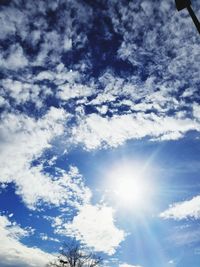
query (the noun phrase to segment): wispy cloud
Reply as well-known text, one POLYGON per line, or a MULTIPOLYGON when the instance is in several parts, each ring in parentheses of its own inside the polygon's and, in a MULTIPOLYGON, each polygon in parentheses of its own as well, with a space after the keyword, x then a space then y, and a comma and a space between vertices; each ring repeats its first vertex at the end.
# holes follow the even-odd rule
POLYGON ((165 211, 160 214, 160 217, 166 219, 171 219, 180 220, 187 219, 191 218, 198 219, 200 218, 200 196, 195 196, 197 197, 194 197, 190 200, 185 201, 173 204, 165 211))
MULTIPOLYGON (((170 243, 168 244, 172 244, 173 243, 175 247, 189 248, 190 247, 194 248, 198 248, 197 244, 199 243, 200 239, 200 229, 198 224, 193 220, 187 220, 187 223, 183 222, 183 223, 176 224, 175 226, 170 227, 167 234, 166 241, 170 243)), ((176 261, 174 258, 174 263, 176 263, 176 261)))
POLYGON ((40 236, 41 240, 46 241, 59 242, 59 240, 57 238, 51 237, 44 233, 40 233, 40 236))

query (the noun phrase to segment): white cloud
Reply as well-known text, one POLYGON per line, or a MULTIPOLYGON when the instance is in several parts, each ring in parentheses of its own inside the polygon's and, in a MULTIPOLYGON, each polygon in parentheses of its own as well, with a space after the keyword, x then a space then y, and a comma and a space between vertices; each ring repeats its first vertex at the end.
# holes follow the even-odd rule
MULTIPOLYGON (((112 106, 109 111, 115 114, 118 112, 124 112, 122 106, 124 100, 121 100, 123 97, 132 101, 129 105, 129 109, 125 113, 139 111, 148 112, 152 110, 157 114, 167 117, 169 113, 173 114, 181 110, 187 110, 186 117, 191 117, 193 112, 189 111, 190 106, 185 98, 190 97, 192 101, 197 94, 200 68, 198 57, 199 59, 198 33, 189 17, 184 12, 177 12, 173 3, 164 1, 158 7, 157 3, 149 3, 148 1, 132 2, 125 5, 120 1, 113 1, 109 5, 108 12, 112 20, 113 26, 116 32, 123 36, 123 40, 118 50, 118 56, 122 59, 127 61, 136 67, 136 74, 125 80, 106 74, 100 80, 105 80, 106 84, 103 91, 91 102, 95 105, 112 101, 112 106), (117 104, 113 102, 120 98, 117 109, 115 109, 117 104), (158 16, 151 16, 156 12, 158 16), (182 91, 182 97, 178 96, 182 91)), ((164 139, 175 139, 179 134, 170 134, 164 139)))
POLYGON ((23 51, 22 47, 18 44, 14 45, 13 45, 10 47, 9 54, 6 58, 0 57, 0 64, 2 68, 10 69, 13 70, 17 70, 17 69, 26 67, 28 65, 28 61, 23 52, 23 51))
MULTIPOLYGON (((149 3, 149 1, 131 2, 126 5, 119 1, 113 1, 109 6, 109 10, 115 31, 123 35, 123 41, 118 51, 118 56, 132 63, 133 66, 137 66, 140 72, 143 68, 143 73, 147 73, 150 77, 153 73, 157 73, 157 82, 161 72, 161 80, 164 81, 173 76, 174 81, 175 76, 184 77, 180 81, 189 80, 193 83, 198 80, 199 67, 198 62, 199 52, 199 48, 197 44, 198 34, 190 18, 187 14, 187 11, 177 12, 173 1, 163 2, 158 6, 156 2, 149 3), (157 16, 153 16, 154 13, 157 12, 157 16), (187 69, 189 65, 191 65, 191 69, 187 69), (184 43, 180 41, 184 39, 184 43), (152 62, 148 60, 152 58, 152 62), (118 12, 115 11, 117 8, 118 12)), ((155 82, 155 88, 157 85, 155 82)))
POLYGON ((45 252, 38 248, 34 247, 29 247, 25 245, 19 240, 28 235, 28 232, 19 226, 15 224, 10 222, 6 216, 0 216, 0 241, 1 239, 0 248, 0 258, 1 266, 20 267, 45 267, 46 263, 53 259, 53 256, 45 252))
POLYGON ((58 87, 58 91, 57 95, 60 99, 64 100, 68 100, 72 98, 78 97, 78 98, 82 97, 86 97, 92 94, 93 91, 94 93, 94 90, 90 87, 80 84, 71 84, 68 83, 61 85, 58 87))
POLYGON ((16 186, 16 193, 20 195, 28 207, 33 208, 42 201, 48 204, 60 205, 68 201, 72 204, 73 197, 75 196, 74 205, 77 205, 79 201, 87 201, 90 197, 90 193, 89 189, 85 187, 81 177, 76 168, 72 167, 69 173, 61 172, 57 178, 55 179, 44 173, 42 165, 34 166, 31 165, 32 161, 42 155, 44 150, 51 147, 51 141, 56 137, 64 133, 64 126, 69 116, 61 109, 51 108, 47 114, 40 119, 36 120, 21 114, 4 114, 0 128, 1 136, 0 140, 1 144, 1 160, 0 165, 1 171, 0 182, 4 184, 7 183, 14 182, 16 186))
POLYGON ((194 197, 190 200, 185 201, 173 204, 174 205, 170 205, 170 207, 165 211, 160 214, 160 217, 164 219, 172 219, 179 220, 191 218, 198 219, 200 218, 200 196, 195 196, 197 197, 194 197))
POLYGON ((65 68, 63 64, 61 63, 57 65, 55 71, 51 71, 49 70, 40 72, 34 79, 36 81, 41 81, 45 79, 52 81, 53 79, 56 85, 61 85, 61 90, 63 85, 64 87, 66 82, 70 84, 71 85, 73 85, 75 82, 80 80, 80 73, 77 71, 73 71, 70 69, 65 68))
POLYGON ((63 64, 59 64, 54 72, 52 71, 43 71, 38 74, 34 79, 35 81, 39 81, 48 80, 54 82, 57 88, 56 93, 56 97, 60 99, 61 100, 68 101, 69 99, 76 98, 83 98, 91 95, 95 92, 94 87, 95 86, 85 85, 81 83, 81 76, 79 72, 77 71, 73 71, 70 69, 65 68, 63 64))
MULTIPOLYGON (((71 15, 72 10, 77 13, 77 16, 85 29, 92 27, 90 21, 91 20, 92 10, 88 5, 84 5, 75 1, 65 1, 61 3, 53 2, 51 1, 46 4, 42 1, 38 0, 37 4, 31 1, 26 1, 23 7, 23 12, 21 12, 21 7, 19 3, 11 3, 7 6, 3 7, 0 12, 0 21, 1 25, 0 34, 0 39, 5 41, 9 38, 9 44, 12 43, 15 45, 17 41, 18 43, 17 36, 23 44, 33 48, 36 53, 30 60, 30 65, 45 65, 45 68, 49 62, 54 63, 60 62, 61 54, 68 51, 73 48, 81 48, 87 41, 86 33, 83 31, 79 32, 79 25, 75 19, 71 15), (51 28, 48 17, 49 12, 57 12, 57 19, 53 29, 51 28)), ((1 60, 1 67, 5 67, 13 70, 24 67, 27 62, 22 52, 20 50, 17 54, 7 48, 5 55, 8 55, 7 60, 1 60)))
POLYGON ((49 81, 53 80, 55 75, 54 74, 52 71, 44 71, 40 72, 36 77, 35 80, 40 81, 47 79, 45 80, 51 80, 49 81))
POLYGON ((25 24, 26 24, 23 12, 22 12, 19 10, 14 8, 10 8, 9 7, 5 8, 2 8, 0 14, 0 21, 1 25, 0 30, 0 39, 3 40, 7 38, 9 36, 15 35, 15 33, 20 29, 22 32, 25 27, 26 27, 25 24))
POLYGON ((106 114, 108 110, 108 106, 104 105, 103 105, 99 107, 97 107, 98 112, 101 114, 106 114))
POLYGON ((0 106, 1 108, 4 107, 8 106, 8 104, 6 100, 3 96, 0 96, 0 106))
MULTIPOLYGON (((55 96, 61 100, 67 101, 72 98, 83 98, 76 105, 84 104, 91 105, 102 114, 110 113, 115 116, 110 119, 106 118, 103 120, 92 115, 84 119, 86 126, 80 125, 77 130, 78 135, 74 142, 85 143, 87 148, 95 148, 108 143, 108 138, 113 138, 109 145, 117 146, 129 139, 139 138, 150 135, 155 140, 174 140, 180 138, 189 130, 198 130, 198 124, 186 118, 192 115, 184 98, 190 96, 197 91, 197 84, 199 73, 199 66, 198 62, 199 48, 196 44, 196 35, 192 38, 184 38, 185 34, 173 29, 175 24, 179 27, 183 25, 189 37, 193 33, 187 24, 189 18, 181 17, 175 10, 171 3, 162 3, 159 7, 159 26, 154 22, 155 16, 151 16, 158 7, 155 3, 150 4, 146 1, 130 3, 125 6, 121 2, 113 1, 109 6, 107 15, 111 17, 115 31, 123 36, 123 41, 118 50, 118 57, 128 61, 139 69, 137 73, 129 78, 119 78, 109 69, 95 82, 91 79, 87 85, 82 83, 81 70, 83 66, 90 65, 89 60, 81 60, 73 71, 64 67, 60 60, 61 54, 68 49, 82 47, 87 43, 87 31, 92 26, 91 19, 94 13, 89 6, 71 2, 65 4, 70 8, 58 8, 58 3, 54 4, 50 3, 46 5, 39 1, 38 6, 34 3, 27 1, 24 7, 23 15, 19 19, 21 12, 14 8, 4 7, 3 13, 1 13, 3 26, 8 19, 8 30, 5 25, 5 36, 17 33, 33 47, 39 42, 38 53, 31 59, 30 66, 38 65, 45 65, 46 70, 34 76, 28 78, 29 82, 12 81, 13 85, 5 86, 5 90, 9 87, 10 94, 20 104, 31 99, 41 107, 43 103, 38 96, 42 88, 32 83, 48 80, 55 84, 56 91, 55 96), (46 15, 50 9, 59 13, 57 22, 53 30, 49 30, 46 15), (84 28, 84 33, 77 34, 74 19, 69 15, 72 7, 79 15, 79 22, 84 28), (97 134, 94 126, 87 125, 94 119, 94 124, 98 121, 109 130, 107 134, 101 131, 97 134), (122 125, 122 120, 131 123, 132 129, 123 125, 121 130, 117 129, 116 135, 109 133, 112 125, 116 131, 116 124, 122 125), (144 115, 131 115, 127 118, 119 116, 119 112, 124 114, 148 112, 148 118, 144 119, 144 115), (178 120, 173 119, 181 109, 184 116, 178 120), (178 89, 187 86, 181 94, 181 99, 177 99, 178 89), (82 142, 82 135, 91 136, 91 141, 82 142), (35 30, 30 30, 28 21, 33 21, 35 30), (176 123, 181 124, 180 130, 176 129, 172 124, 176 123), (36 20, 31 19, 40 11, 41 16, 36 20), (143 70, 147 72, 146 78, 141 81, 143 70), (92 100, 87 102, 86 96, 95 95, 92 100), (165 49, 157 49, 159 41, 165 49), (63 25, 67 25, 62 33, 59 32, 63 25), (54 66, 48 69, 49 59, 54 66), (187 45, 182 45, 181 38, 183 37, 187 45), (169 127, 161 124, 163 119, 169 127), (186 84, 186 80, 190 82, 190 89, 186 84), (123 110, 123 105, 128 106, 127 110, 123 110), (163 126, 163 133, 159 128, 163 126), (148 128, 145 133, 143 128, 148 128), (116 7, 118 12, 113 11, 116 7), (162 34, 159 32, 162 27, 162 34), (148 30, 143 30, 145 26, 148 30), (138 45, 141 41, 143 45, 138 45), (185 79, 180 79, 183 75, 185 79), (173 116, 169 117, 170 112, 173 116), (155 120, 156 116, 160 118, 155 120), (141 40, 136 41, 139 37, 141 40)), ((15 44, 6 51, 4 58, 14 57, 18 61, 19 54, 23 58, 23 49, 19 44, 15 44)), ((11 67, 16 68, 16 63, 9 63, 11 67)), ((197 112, 195 106, 193 114, 196 118, 197 112)), ((49 89, 49 94, 53 94, 53 90, 49 89)), ((27 62, 20 60, 22 65, 27 62)), ((5 103, 1 97, 1 104, 5 103)))
POLYGON ((127 140, 132 139, 138 139, 147 136, 151 137, 153 139, 160 140, 177 139, 181 137, 185 132, 192 130, 200 131, 200 124, 190 119, 181 119, 173 117, 160 116, 153 114, 138 113, 135 115, 131 114, 121 115, 116 115, 111 118, 107 118, 94 114, 88 116, 80 119, 80 123, 77 127, 73 129, 73 135, 75 143, 80 143, 84 144, 87 149, 95 149, 103 146, 107 146, 116 147, 122 144, 127 140))
POLYGON ((194 118, 198 119, 199 121, 200 119, 200 105, 198 103, 194 103, 193 106, 193 114, 194 118))
POLYGON ((64 51, 68 51, 68 50, 72 49, 72 39, 71 39, 67 37, 64 39, 64 45, 63 43, 64 51))
POLYGON ((65 235, 75 236, 79 240, 89 247, 92 247, 94 250, 99 251, 106 253, 110 255, 114 254, 116 250, 119 245, 125 238, 125 234, 122 230, 118 229, 115 225, 114 215, 113 209, 110 207, 98 205, 97 206, 89 205, 83 205, 80 209, 77 215, 73 219, 72 223, 66 223, 61 226, 61 225, 57 228, 56 232, 65 235))
POLYGON ((126 263, 119 264, 119 267, 143 267, 139 265, 126 264, 128 263, 126 263))
POLYGON ((51 237, 44 233, 42 233, 41 232, 40 237, 43 241, 49 241, 58 242, 60 241, 56 238, 51 237))
MULTIPOLYGON (((2 87, 4 88, 4 92, 5 94, 9 94, 10 97, 14 99, 16 104, 23 104, 28 101, 30 101, 36 104, 37 107, 41 107, 42 105, 42 97, 40 96, 39 95, 42 90, 44 91, 43 87, 38 87, 40 86, 31 83, 19 81, 17 80, 7 79, 3 79, 1 82, 2 87)), ((46 90, 47 92, 45 93, 50 93, 46 90)))

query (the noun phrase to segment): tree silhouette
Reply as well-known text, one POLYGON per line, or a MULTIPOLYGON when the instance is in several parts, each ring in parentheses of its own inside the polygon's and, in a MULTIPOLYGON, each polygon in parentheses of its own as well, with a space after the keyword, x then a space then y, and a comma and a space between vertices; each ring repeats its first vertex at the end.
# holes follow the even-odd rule
POLYGON ((103 260, 101 257, 96 254, 92 252, 88 252, 82 249, 82 248, 79 243, 78 243, 74 240, 69 243, 64 243, 59 255, 54 261, 47 264, 47 267, 96 267, 102 264, 103 260))

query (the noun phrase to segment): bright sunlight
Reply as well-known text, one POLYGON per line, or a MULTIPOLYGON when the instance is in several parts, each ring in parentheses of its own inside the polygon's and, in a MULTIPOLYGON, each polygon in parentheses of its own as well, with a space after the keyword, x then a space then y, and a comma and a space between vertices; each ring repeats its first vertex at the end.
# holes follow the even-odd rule
POLYGON ((108 183, 109 193, 112 199, 120 205, 142 209, 145 208, 151 199, 155 188, 153 182, 151 175, 153 175, 150 168, 142 164, 137 162, 126 161, 118 164, 112 167, 110 171, 108 171, 106 179, 108 183))

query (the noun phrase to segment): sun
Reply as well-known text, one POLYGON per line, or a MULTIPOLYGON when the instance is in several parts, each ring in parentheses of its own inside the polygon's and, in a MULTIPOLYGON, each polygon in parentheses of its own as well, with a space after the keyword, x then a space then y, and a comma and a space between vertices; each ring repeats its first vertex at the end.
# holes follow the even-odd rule
POLYGON ((114 188, 114 192, 121 202, 122 201, 128 203, 137 203, 135 204, 141 203, 146 191, 146 186, 142 180, 137 176, 134 176, 136 177, 129 175, 132 173, 127 173, 127 169, 123 172, 123 176, 119 175, 122 177, 115 177, 117 178, 115 182, 114 188))
POLYGON ((122 206, 130 207, 136 209, 136 208, 141 209, 147 207, 153 194, 154 188, 153 182, 151 178, 151 172, 149 167, 144 164, 136 162, 126 161, 126 162, 115 164, 112 167, 107 173, 106 177, 109 195, 118 205, 122 206))

